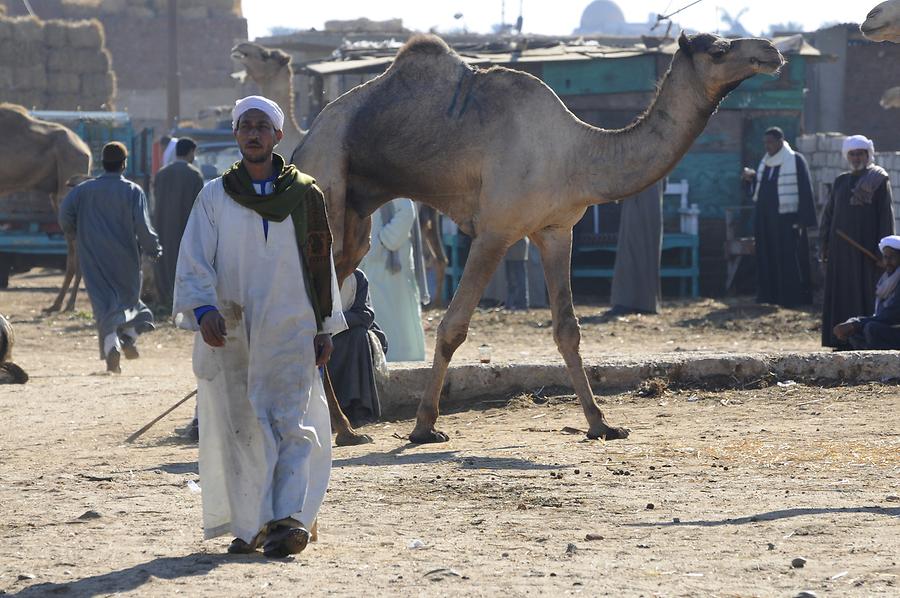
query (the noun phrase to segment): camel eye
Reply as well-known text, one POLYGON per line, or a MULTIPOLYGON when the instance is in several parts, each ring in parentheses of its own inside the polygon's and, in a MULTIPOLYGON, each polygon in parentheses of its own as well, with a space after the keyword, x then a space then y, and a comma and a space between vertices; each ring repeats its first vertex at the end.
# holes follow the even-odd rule
POLYGON ((727 51, 724 49, 716 48, 718 49, 713 49, 709 51, 709 55, 715 60, 718 60, 722 58, 726 55, 727 51))

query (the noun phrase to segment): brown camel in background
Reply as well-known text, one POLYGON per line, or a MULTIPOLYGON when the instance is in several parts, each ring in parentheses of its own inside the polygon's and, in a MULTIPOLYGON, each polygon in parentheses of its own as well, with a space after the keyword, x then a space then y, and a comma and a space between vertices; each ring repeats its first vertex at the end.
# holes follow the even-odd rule
POLYGON ((874 41, 880 42, 884 41, 900 43, 900 0, 888 0, 879 4, 869 12, 866 19, 860 27, 861 32, 868 38, 874 41))
POLYGON ((540 250, 552 309, 553 333, 588 422, 589 438, 624 439, 629 431, 608 424, 592 392, 579 354, 580 332, 572 301, 570 270, 573 226, 590 206, 634 195, 666 175, 688 150, 724 97, 742 81, 759 73, 776 74, 785 61, 770 41, 759 39, 729 40, 709 34, 682 37, 651 108, 626 129, 605 131, 576 119, 551 89, 534 76, 504 68, 476 69, 468 65, 437 36, 415 36, 401 50, 387 72, 345 94, 327 106, 317 118, 293 158, 299 169, 314 176, 326 195, 334 237, 339 279, 348 276, 369 249, 370 214, 394 197, 408 197, 430 205, 453 219, 473 240, 461 282, 438 329, 432 372, 420 403, 411 442, 445 442, 449 437, 435 428, 441 391, 451 356, 466 337, 471 316, 488 281, 509 246, 527 234, 540 250))
MULTIPOLYGON (((5 132, 0 141, 0 195, 22 191, 37 191, 49 194, 54 214, 58 218, 60 204, 70 187, 89 177, 91 169, 91 150, 73 131, 62 125, 33 118, 22 106, 11 104, 0 104, 0 130, 5 132)), ((66 235, 67 249, 66 271, 62 287, 53 304, 44 311, 59 311, 66 293, 74 278, 71 295, 64 311, 73 311, 81 277, 74 238, 66 235)))
POLYGON ((299 126, 295 117, 294 102, 293 79, 290 55, 278 49, 272 49, 250 42, 242 42, 233 47, 231 57, 243 65, 245 72, 258 86, 262 95, 276 102, 284 110, 285 120, 283 130, 284 136, 279 143, 279 154, 289 157, 302 140, 306 133, 299 126))

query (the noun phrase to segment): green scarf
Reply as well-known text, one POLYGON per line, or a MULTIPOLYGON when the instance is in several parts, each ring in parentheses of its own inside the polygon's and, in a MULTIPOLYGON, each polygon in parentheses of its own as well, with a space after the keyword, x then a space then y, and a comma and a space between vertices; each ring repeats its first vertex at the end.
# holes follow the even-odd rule
POLYGON ((318 328, 322 331, 323 319, 332 315, 331 258, 332 237, 328 223, 324 196, 312 177, 302 173, 292 164, 287 164, 279 154, 273 153, 273 171, 278 173, 273 185, 273 193, 263 196, 256 193, 251 178, 242 161, 236 162, 222 176, 225 192, 239 204, 254 211, 267 220, 281 222, 290 216, 294 225, 297 244, 304 273, 305 287, 314 311, 318 328))

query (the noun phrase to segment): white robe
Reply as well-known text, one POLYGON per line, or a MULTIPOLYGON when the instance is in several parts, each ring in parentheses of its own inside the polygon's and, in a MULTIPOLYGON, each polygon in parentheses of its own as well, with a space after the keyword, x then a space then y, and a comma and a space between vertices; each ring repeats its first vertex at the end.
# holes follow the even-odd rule
MULTIPOLYGON (((192 365, 198 381, 198 414, 200 423, 199 466, 202 491, 204 537, 209 539, 229 532, 249 543, 267 522, 293 516, 308 528, 313 524, 326 492, 331 466, 331 433, 329 415, 322 382, 315 365, 314 340, 317 330, 313 310, 304 286, 303 273, 291 218, 269 224, 266 238, 261 217, 228 197, 219 177, 206 184, 194 204, 181 243, 177 267, 173 312, 180 327, 196 330, 192 365), (192 309, 206 305, 216 306, 226 321, 227 337, 225 347, 212 348, 203 341, 192 309)), ((323 332, 335 333, 346 328, 340 304, 340 295, 332 261, 333 317, 325 319, 323 332)))
POLYGON ((369 280, 369 291, 375 314, 375 320, 386 334, 388 348, 386 356, 387 362, 408 361, 423 361, 425 357, 425 342, 421 314, 420 293, 416 279, 413 259, 412 228, 415 223, 416 207, 410 199, 394 199, 393 204, 395 212, 390 222, 383 222, 380 209, 372 215, 371 248, 359 266, 369 280), (401 268, 399 272, 391 272, 387 266, 388 251, 398 251, 401 268))

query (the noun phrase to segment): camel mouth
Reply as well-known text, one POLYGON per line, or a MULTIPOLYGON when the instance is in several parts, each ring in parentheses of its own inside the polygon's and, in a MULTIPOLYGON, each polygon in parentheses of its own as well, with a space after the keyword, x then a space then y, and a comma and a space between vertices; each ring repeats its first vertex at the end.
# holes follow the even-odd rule
POLYGON ((751 65, 758 69, 760 72, 764 72, 770 74, 777 74, 787 62, 780 55, 778 60, 764 60, 756 58, 751 58, 750 61, 751 65))
POLYGON ((864 23, 859 29, 865 34, 873 33, 879 31, 888 27, 888 24, 884 24, 876 26, 867 26, 866 27, 864 23))

